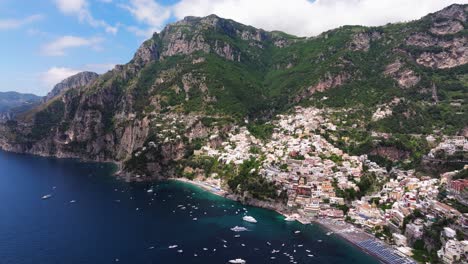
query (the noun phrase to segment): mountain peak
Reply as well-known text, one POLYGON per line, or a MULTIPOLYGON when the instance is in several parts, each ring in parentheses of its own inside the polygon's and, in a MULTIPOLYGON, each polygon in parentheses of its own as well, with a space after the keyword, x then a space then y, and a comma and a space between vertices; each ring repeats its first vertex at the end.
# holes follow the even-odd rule
POLYGON ((463 22, 466 22, 467 14, 468 10, 468 6, 459 4, 453 4, 441 10, 434 13, 435 17, 441 19, 455 19, 459 20, 463 22))
POLYGON ((99 77, 99 74, 92 72, 88 71, 85 71, 78 73, 67 78, 63 80, 59 83, 55 85, 53 89, 44 97, 44 101, 48 101, 56 96, 65 92, 71 89, 88 85, 90 83, 95 80, 99 77))

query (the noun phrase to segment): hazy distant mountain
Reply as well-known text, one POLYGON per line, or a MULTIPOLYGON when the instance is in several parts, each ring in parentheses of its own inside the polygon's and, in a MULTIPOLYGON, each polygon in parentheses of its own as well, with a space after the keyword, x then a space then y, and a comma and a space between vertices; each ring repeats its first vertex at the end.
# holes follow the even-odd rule
POLYGON ((16 92, 0 92, 0 122, 2 122, 11 119, 16 115, 27 111, 35 107, 40 104, 42 97, 32 94, 24 94, 16 92))

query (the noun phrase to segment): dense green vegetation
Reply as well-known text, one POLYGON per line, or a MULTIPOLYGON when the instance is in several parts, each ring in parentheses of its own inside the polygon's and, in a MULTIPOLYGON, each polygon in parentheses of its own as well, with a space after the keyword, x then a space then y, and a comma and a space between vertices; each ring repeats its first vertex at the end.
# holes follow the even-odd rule
POLYGON ((60 100, 55 100, 49 104, 48 107, 36 113, 34 120, 34 125, 31 132, 31 138, 36 139, 43 138, 51 132, 51 129, 60 124, 64 116, 65 107, 63 102, 60 100))
POLYGON ((236 193, 243 194, 246 192, 256 199, 260 199, 277 198, 277 189, 274 183, 270 182, 258 173, 258 170, 261 164, 259 160, 253 158, 245 161, 240 166, 238 170, 237 175, 227 180, 227 183, 231 190, 232 190, 236 193))
MULTIPOLYGON (((274 129, 270 122, 276 114, 290 112, 297 106, 312 106, 329 109, 331 122, 337 125, 337 130, 323 135, 327 140, 351 155, 369 154, 370 159, 389 169, 395 165, 405 169, 418 168, 429 147, 425 139, 426 134, 455 135, 468 125, 468 105, 464 103, 468 98, 468 64, 446 69, 430 68, 417 63, 416 58, 424 52, 438 53, 448 48, 433 45, 411 46, 406 40, 415 33, 427 34, 440 40, 449 41, 466 34, 466 29, 452 36, 436 36, 429 31, 435 20, 435 16, 428 16, 416 21, 376 27, 346 26, 325 32, 313 38, 301 38, 278 32, 268 32, 227 20, 211 16, 206 18, 196 18, 169 26, 144 43, 131 62, 101 76, 92 86, 70 91, 65 94, 65 106, 60 99, 36 109, 31 139, 38 140, 51 135, 50 130, 64 132, 75 121, 85 114, 96 115, 94 137, 99 138, 123 129, 134 121, 172 113, 186 114, 193 113, 208 116, 200 120, 205 127, 239 124, 249 121, 247 127, 251 134, 262 140, 270 139, 274 129), (411 87, 402 87, 398 79, 403 70, 411 70, 419 81, 411 87), (378 120, 372 118, 377 109, 385 106, 392 110, 392 114, 378 120), (385 73, 388 66, 397 61, 401 62, 401 69, 393 74, 385 73), (403 153, 395 158, 385 153, 382 149, 399 151, 403 153), (183 52, 174 46, 184 47, 183 52)), ((211 170, 230 179, 231 184, 253 192, 263 185, 267 191, 258 191, 258 196, 269 196, 268 185, 259 181, 245 182, 246 174, 215 165, 211 170)), ((370 191, 376 179, 363 178, 359 191, 345 190, 339 195, 351 199, 370 191)), ((184 161, 190 162, 191 155, 205 143, 202 139, 193 141, 183 138, 187 149, 184 161)), ((153 153, 148 161, 146 155, 130 158, 127 167, 138 168, 158 155, 153 153)), ((342 162, 339 156, 326 157, 337 163, 342 162)), ((257 148, 251 148, 251 154, 260 154, 257 148)), ((83 147, 83 144, 72 144, 73 148, 83 147)), ((226 134, 221 128, 220 135, 226 134)), ((304 159, 301 155, 294 159, 304 159)))
POLYGON ((335 190, 337 197, 341 197, 348 201, 352 201, 360 198, 365 195, 377 190, 384 184, 378 180, 375 174, 371 173, 365 173, 356 184, 359 188, 358 192, 357 190, 351 188, 342 190, 338 187, 336 178, 332 184, 335 190))

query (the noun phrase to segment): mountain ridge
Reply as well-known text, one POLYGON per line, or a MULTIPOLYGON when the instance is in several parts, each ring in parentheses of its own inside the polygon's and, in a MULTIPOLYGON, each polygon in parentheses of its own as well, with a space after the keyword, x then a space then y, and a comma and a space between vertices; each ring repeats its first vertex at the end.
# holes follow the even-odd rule
MULTIPOLYGON (((443 134, 466 134, 466 118, 464 101, 466 97, 468 51, 466 29, 467 5, 453 5, 440 11, 411 22, 394 24, 381 27, 346 26, 325 32, 313 38, 300 38, 280 32, 269 32, 212 15, 204 18, 188 17, 167 26, 142 44, 128 64, 118 66, 83 87, 66 91, 40 108, 30 121, 3 128, 2 148, 14 151, 63 157, 76 157, 125 163, 131 159, 134 152, 159 134, 159 128, 153 126, 154 121, 169 116, 187 121, 179 141, 173 142, 158 142, 158 152, 144 165, 146 173, 175 174, 174 163, 187 158, 194 141, 205 141, 210 133, 224 131, 237 124, 246 125, 263 133, 269 127, 262 124, 277 114, 291 111, 296 106, 342 109, 336 118, 341 124, 343 130, 385 133, 428 134, 437 129, 443 134), (206 122, 210 118, 218 121, 212 122, 206 122)), ((352 151, 362 148, 369 143, 354 135, 357 147, 342 145, 352 151)))
POLYGON ((0 122, 5 122, 14 118, 19 114, 23 113, 31 109, 40 104, 41 97, 33 94, 27 93, 21 93, 13 91, 7 92, 0 92, 0 122))

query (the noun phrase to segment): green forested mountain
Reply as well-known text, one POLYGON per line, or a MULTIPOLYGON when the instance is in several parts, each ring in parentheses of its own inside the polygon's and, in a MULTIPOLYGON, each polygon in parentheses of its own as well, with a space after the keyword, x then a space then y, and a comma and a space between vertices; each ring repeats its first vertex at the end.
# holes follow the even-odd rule
MULTIPOLYGON (((268 133, 268 126, 263 125, 277 114, 284 113, 299 105, 331 109, 335 110, 333 118, 339 121, 343 135, 356 141, 353 147, 342 145, 350 151, 365 152, 371 133, 416 134, 466 134, 468 120, 466 100, 468 93, 468 60, 467 5, 453 5, 436 13, 427 15, 420 20, 377 27, 345 26, 308 38, 297 37, 281 32, 269 32, 212 15, 207 17, 188 17, 167 27, 142 44, 129 64, 119 65, 90 84, 82 88, 70 90, 32 112, 33 118, 3 127, 5 148, 18 151, 61 156, 84 156, 90 159, 122 161, 129 160, 133 152, 162 132, 152 123, 170 116, 193 116, 193 126, 183 131, 184 137, 169 146, 163 142, 156 142, 160 148, 159 160, 178 160, 189 154, 184 152, 193 142, 195 132, 215 128, 221 131, 230 124, 243 124, 247 119, 250 127, 261 136, 268 133)), ((158 167, 160 164, 145 165, 158 167)))

